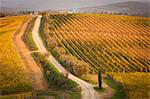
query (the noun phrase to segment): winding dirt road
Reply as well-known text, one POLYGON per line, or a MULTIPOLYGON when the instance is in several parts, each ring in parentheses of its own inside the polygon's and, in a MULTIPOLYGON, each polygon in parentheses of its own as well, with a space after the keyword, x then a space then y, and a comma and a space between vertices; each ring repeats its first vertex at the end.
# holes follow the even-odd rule
MULTIPOLYGON (((68 78, 74 81, 79 84, 82 90, 82 99, 99 99, 100 97, 100 95, 93 89, 93 85, 86 82, 78 78, 70 73, 69 74, 68 78)), ((32 34, 34 40, 39 50, 39 52, 40 52, 44 55, 49 53, 44 46, 42 41, 38 33, 41 21, 41 17, 43 16, 38 16, 38 18, 36 20, 34 28, 32 34)), ((67 72, 65 68, 51 55, 50 54, 47 58, 61 73, 65 74, 67 72)))
POLYGON ((21 60, 23 64, 22 64, 24 72, 25 72, 30 80, 31 80, 34 92, 35 91, 42 90, 46 90, 48 89, 48 85, 44 77, 43 73, 41 69, 36 63, 31 55, 30 53, 29 55, 30 52, 25 44, 22 39, 22 37, 25 31, 28 24, 28 23, 31 19, 28 20, 28 21, 23 24, 21 28, 20 27, 18 32, 17 30, 17 32, 13 37, 14 44, 16 48, 17 52, 18 51, 21 58, 21 60))

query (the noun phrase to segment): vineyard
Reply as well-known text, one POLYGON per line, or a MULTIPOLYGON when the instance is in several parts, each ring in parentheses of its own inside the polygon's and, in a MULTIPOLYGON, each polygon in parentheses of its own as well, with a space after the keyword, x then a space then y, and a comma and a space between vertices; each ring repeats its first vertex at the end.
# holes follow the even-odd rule
POLYGON ((30 91, 31 89, 31 85, 29 81, 24 74, 21 66, 21 62, 19 57, 17 53, 13 44, 13 36, 17 30, 21 25, 27 18, 26 16, 15 16, 13 17, 8 17, 0 18, 0 69, 0 93, 3 94, 8 94, 22 92, 30 91))
POLYGON ((85 14, 65 15, 60 14, 56 15, 50 15, 49 20, 50 25, 49 27, 50 31, 50 35, 58 41, 60 46, 62 46, 66 51, 68 53, 89 64, 91 68, 89 69, 97 71, 97 68, 100 66, 104 72, 121 72, 126 71, 124 72, 143 71, 149 71, 150 69, 150 31, 149 33, 150 27, 150 19, 147 18, 122 16, 104 15, 83 15, 85 14))
POLYGON ((93 73, 97 72, 98 68, 100 67, 104 73, 110 73, 111 71, 111 76, 117 81, 122 83, 127 93, 129 98, 134 97, 148 97, 149 89, 149 84, 148 86, 149 81, 150 61, 150 18, 139 17, 129 16, 123 16, 99 14, 51 14, 42 20, 46 20, 45 27, 46 34, 45 32, 44 36, 48 39, 45 39, 47 45, 51 51, 56 57, 63 65, 68 70, 76 75, 81 75, 89 72, 93 73), (147 78, 141 78, 145 76, 147 78), (138 72, 140 73, 133 73, 138 72))

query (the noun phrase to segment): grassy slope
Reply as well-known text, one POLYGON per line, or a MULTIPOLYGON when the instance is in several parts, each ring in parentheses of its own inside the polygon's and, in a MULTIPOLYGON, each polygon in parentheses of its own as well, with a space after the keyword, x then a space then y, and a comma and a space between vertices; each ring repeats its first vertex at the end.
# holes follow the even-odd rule
POLYGON ((114 91, 115 89, 115 92, 113 96, 112 95, 111 99, 126 99, 126 95, 122 85, 119 83, 118 83, 107 77, 108 78, 105 78, 103 79, 105 83, 107 83, 114 91))
POLYGON ((21 64, 20 58, 15 49, 12 38, 14 34, 16 31, 27 18, 26 16, 17 16, 13 17, 8 17, 0 18, 0 69, 0 90, 1 94, 10 94, 24 92, 31 91, 32 88, 31 85, 30 81, 27 79, 22 69, 21 64))
POLYGON ((123 88, 127 94, 128 96, 128 98, 141 98, 148 99, 150 94, 149 89, 150 91, 150 73, 145 73, 135 72, 133 73, 112 73, 108 74, 112 77, 113 77, 114 80, 122 84, 123 84, 123 88))
POLYGON ((36 19, 36 17, 34 17, 28 24, 27 28, 25 32, 25 33, 22 38, 26 45, 28 46, 29 50, 33 51, 36 50, 37 50, 36 44, 34 42, 32 36, 32 32, 36 19))

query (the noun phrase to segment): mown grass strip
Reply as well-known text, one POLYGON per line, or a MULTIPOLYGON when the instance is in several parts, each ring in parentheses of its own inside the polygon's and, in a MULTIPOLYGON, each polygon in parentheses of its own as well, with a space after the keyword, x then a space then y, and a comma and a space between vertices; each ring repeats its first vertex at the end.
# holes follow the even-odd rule
POLYGON ((127 97, 122 85, 119 83, 115 81, 108 77, 107 77, 103 79, 104 82, 108 84, 111 88, 115 90, 115 92, 113 96, 112 95, 111 99, 126 99, 127 97))
POLYGON ((32 37, 32 31, 34 27, 35 22, 37 17, 34 17, 28 24, 28 25, 24 34, 22 38, 25 43, 30 51, 38 50, 38 49, 32 37))

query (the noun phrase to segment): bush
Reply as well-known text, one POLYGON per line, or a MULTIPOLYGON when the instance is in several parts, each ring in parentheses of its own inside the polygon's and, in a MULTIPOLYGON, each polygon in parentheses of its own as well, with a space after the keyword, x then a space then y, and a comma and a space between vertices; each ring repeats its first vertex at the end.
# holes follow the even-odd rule
POLYGON ((61 89, 65 90, 64 89, 68 90, 72 89, 72 91, 76 90, 77 86, 77 84, 73 81, 64 77, 53 65, 54 64, 52 64, 41 54, 37 52, 32 54, 34 58, 37 62, 39 64, 41 64, 44 70, 45 74, 46 77, 50 86, 52 85, 57 87, 57 88, 61 89))
POLYGON ((89 66, 90 68, 89 64, 83 61, 79 60, 74 56, 67 54, 66 53, 64 49, 60 47, 58 51, 58 47, 57 49, 54 49, 54 50, 57 55, 57 56, 62 64, 64 65, 62 66, 66 66, 64 67, 72 73, 78 76, 82 76, 81 75, 89 73, 89 66))
POLYGON ((58 46, 58 44, 55 38, 51 37, 50 36, 48 40, 47 38, 47 46, 53 49, 54 48, 57 46, 58 46))

